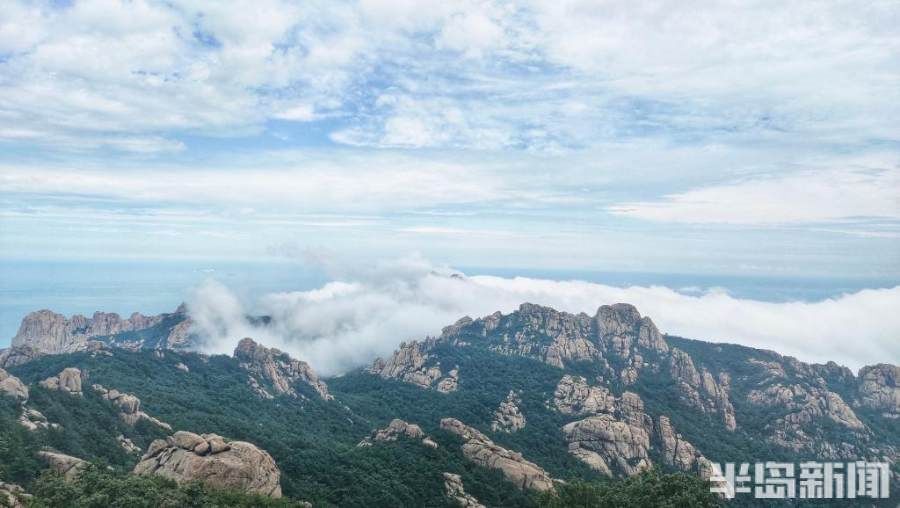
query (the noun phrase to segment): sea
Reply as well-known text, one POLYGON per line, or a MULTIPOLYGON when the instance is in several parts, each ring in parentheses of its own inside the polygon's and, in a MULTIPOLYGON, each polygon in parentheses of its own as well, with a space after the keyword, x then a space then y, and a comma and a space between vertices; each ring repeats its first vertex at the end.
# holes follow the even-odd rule
MULTIPOLYGON (((125 260, 111 261, 50 261, 0 260, 0 348, 7 346, 19 327, 22 317, 33 310, 50 309, 68 316, 75 314, 91 315, 98 310, 128 315, 136 311, 148 314, 171 312, 186 299, 192 288, 212 277, 249 301, 267 293, 314 289, 332 280, 322 268, 294 261, 125 260)), ((735 297, 773 302, 796 301, 816 301, 867 288, 889 288, 900 284, 900 278, 848 278, 764 277, 737 275, 717 275, 590 271, 586 270, 542 270, 463 266, 455 268, 468 275, 519 276, 560 280, 581 280, 616 286, 664 286, 688 294, 699 293, 711 288, 722 288, 735 297)))

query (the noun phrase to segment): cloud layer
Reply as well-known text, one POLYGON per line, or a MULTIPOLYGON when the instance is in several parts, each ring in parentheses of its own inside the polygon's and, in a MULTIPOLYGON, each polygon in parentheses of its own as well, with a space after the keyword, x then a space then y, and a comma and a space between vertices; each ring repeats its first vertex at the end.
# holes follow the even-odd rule
POLYGON ((324 375, 334 375, 371 362, 375 357, 390 354, 400 342, 440 333, 441 328, 466 315, 478 317, 497 311, 510 312, 526 301, 572 312, 595 313, 598 306, 622 301, 634 304, 666 333, 704 340, 735 343, 778 351, 813 363, 833 360, 853 368, 900 358, 900 315, 894 311, 900 304, 900 287, 862 291, 816 302, 774 303, 734 298, 721 290, 710 290, 698 295, 687 295, 666 287, 617 287, 574 280, 567 281, 486 276, 465 277, 445 267, 436 267, 415 256, 360 272, 341 274, 335 281, 313 290, 270 294, 254 302, 245 302, 213 279, 198 287, 188 305, 209 352, 230 354, 239 339, 247 335, 308 361, 324 375), (272 326, 251 326, 245 315, 272 315, 272 326))
POLYGON ((768 2, 723 5, 712 2, 606 2, 582 0, 516 2, 469 0, 460 2, 379 0, 298 2, 258 0, 249 11, 241 2, 193 0, 154 1, 88 0, 65 2, 6 1, 0 18, 0 138, 58 148, 144 152, 183 150, 185 133, 237 136, 266 129, 270 120, 306 123, 320 120, 339 121, 328 134, 334 142, 364 146, 506 148, 548 151, 585 146, 601 139, 672 129, 695 135, 709 131, 745 136, 790 135, 798 141, 812 135, 845 143, 897 138, 898 90, 896 57, 900 43, 895 29, 900 11, 894 2, 833 2, 822 4, 768 2))

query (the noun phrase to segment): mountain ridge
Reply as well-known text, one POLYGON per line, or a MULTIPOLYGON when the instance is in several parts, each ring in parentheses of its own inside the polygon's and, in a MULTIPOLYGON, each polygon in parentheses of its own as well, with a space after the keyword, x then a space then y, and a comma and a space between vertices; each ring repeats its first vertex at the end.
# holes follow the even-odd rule
MULTIPOLYGON (((78 366, 86 378, 143 401, 143 407, 180 431, 252 442, 271 454, 280 469, 286 496, 342 504, 350 498, 322 490, 340 471, 401 453, 423 470, 413 471, 379 462, 382 469, 427 483, 429 492, 411 492, 385 479, 368 487, 398 499, 440 499, 464 487, 465 496, 487 505, 532 503, 514 492, 534 479, 550 493, 549 481, 639 476, 652 469, 683 472, 709 479, 714 462, 820 459, 893 462, 892 480, 896 486, 900 433, 896 428, 900 396, 897 365, 883 364, 863 367, 857 375, 836 363, 808 364, 772 351, 679 338, 660 333, 651 319, 627 304, 600 306, 594 316, 562 312, 527 302, 511 313, 462 318, 436 336, 402 343, 392 355, 341 376, 320 379, 310 365, 245 337, 229 357, 189 352, 190 340, 176 349, 161 347, 172 330, 159 326, 140 343, 109 335, 87 340, 73 352, 50 354, 33 349, 40 337, 0 353, 0 368, 8 369, 4 383, 20 395, 10 417, 23 418, 37 411, 31 437, 74 431, 51 427, 63 420, 39 380, 78 366), (371 446, 357 446, 394 420, 424 432, 433 447, 406 438, 370 441, 371 446), (286 437, 272 438, 256 422, 278 435, 288 429, 267 415, 279 414, 289 426, 320 436, 323 445, 293 443, 286 437), (214 415, 227 403, 227 414, 249 408, 238 420, 214 415), (326 459, 322 474, 310 473, 309 465, 326 459), (501 484, 483 483, 493 473, 501 484), (30 346, 33 356, 19 354, 30 346)), ((140 425, 118 429, 120 436, 95 437, 119 449, 147 447, 164 429, 140 429, 140 425)), ((125 469, 133 466, 134 459, 115 455, 125 469)), ((84 402, 98 395, 84 389, 84 402)), ((121 330, 117 333, 139 333, 143 330, 121 330)))

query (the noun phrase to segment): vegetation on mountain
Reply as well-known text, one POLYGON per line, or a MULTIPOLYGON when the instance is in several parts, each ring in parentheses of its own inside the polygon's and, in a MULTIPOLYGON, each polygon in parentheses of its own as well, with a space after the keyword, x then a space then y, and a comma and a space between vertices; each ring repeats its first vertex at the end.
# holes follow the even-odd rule
MULTIPOLYGON (((141 398, 141 410, 179 430, 250 442, 271 455, 279 470, 284 501, 265 501, 270 506, 288 506, 297 500, 318 506, 448 506, 445 472, 457 476, 467 495, 486 506, 715 506, 718 502, 696 469, 681 473, 667 453, 660 426, 665 420, 670 442, 685 443, 713 462, 800 461, 818 457, 836 444, 863 458, 897 455, 900 433, 889 407, 858 403, 859 385, 852 373, 835 365, 809 365, 768 351, 661 336, 651 322, 626 305, 597 312, 603 323, 534 306, 523 306, 522 315, 461 321, 442 336, 385 363, 375 373, 361 369, 320 383, 306 365, 249 342, 259 354, 234 357, 165 350, 96 349, 41 356, 5 369, 29 386, 30 395, 24 407, 41 413, 51 425, 29 430, 19 423, 23 401, 0 396, 0 481, 19 484, 35 495, 36 506, 110 506, 133 499, 160 506, 254 505, 254 498, 194 485, 179 486, 155 477, 137 478, 129 474, 151 442, 172 434, 148 419, 124 420, 119 406, 90 387, 96 384, 141 398), (573 452, 562 427, 591 418, 629 426, 635 432, 647 431, 646 444, 622 441, 613 444, 639 447, 645 455, 629 457, 626 465, 601 449, 615 475, 644 461, 653 469, 626 479, 608 477, 573 452), (537 494, 512 483, 503 471, 480 466, 463 451, 464 439, 440 427, 444 418, 452 418, 557 479, 555 492, 537 494), (561 411, 555 404, 556 391, 564 376, 583 378, 578 389, 602 391, 605 409, 561 411), (46 473, 36 454, 45 447, 95 463, 78 481, 68 484, 46 473), (361 441, 397 418, 420 427, 430 442, 405 437, 358 446, 361 441), (39 382, 75 366, 83 373, 82 395, 41 387, 39 382), (808 440, 793 450, 774 441, 776 425, 786 426, 788 417, 801 421, 808 440), (524 423, 513 430, 496 428, 496 411, 513 394, 524 423), (791 387, 793 399, 772 402, 765 398, 771 388, 791 387)), ((139 339, 155 343, 148 331, 139 339)), ((874 387, 891 393, 889 384, 874 387)))

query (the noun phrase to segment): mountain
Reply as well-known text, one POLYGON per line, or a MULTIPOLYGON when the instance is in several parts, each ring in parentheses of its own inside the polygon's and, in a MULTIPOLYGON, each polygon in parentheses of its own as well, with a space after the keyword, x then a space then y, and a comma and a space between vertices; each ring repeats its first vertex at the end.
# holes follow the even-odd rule
POLYGON ((127 349, 179 349, 188 346, 191 340, 190 331, 192 322, 188 315, 186 307, 183 303, 174 312, 148 316, 135 312, 127 320, 115 313, 96 312, 90 318, 77 314, 70 318, 46 309, 30 313, 23 319, 17 334, 12 338, 10 349, 0 355, 0 366, 22 363, 37 354, 55 354, 76 352, 97 346, 96 342, 127 349))
POLYGON ((0 482, 18 484, 41 500, 84 487, 82 477, 102 485, 128 484, 132 491, 169 497, 233 495, 233 503, 311 503, 316 506, 566 506, 579 499, 593 499, 598 506, 651 506, 680 498, 685 506, 711 506, 720 502, 707 491, 713 463, 818 460, 891 462, 892 496, 884 505, 896 507, 900 448, 900 367, 884 364, 865 367, 856 374, 836 364, 808 364, 774 352, 663 335, 651 320, 626 303, 600 307, 594 315, 568 313, 525 303, 513 312, 457 321, 438 336, 401 344, 395 353, 362 369, 323 381, 308 364, 245 337, 231 356, 209 356, 191 351, 190 319, 184 310, 152 317, 63 317, 44 310, 27 316, 12 347, 0 355, 0 418, 0 482), (37 477, 51 453, 71 482, 37 477), (195 482, 214 490, 190 491, 195 482))

